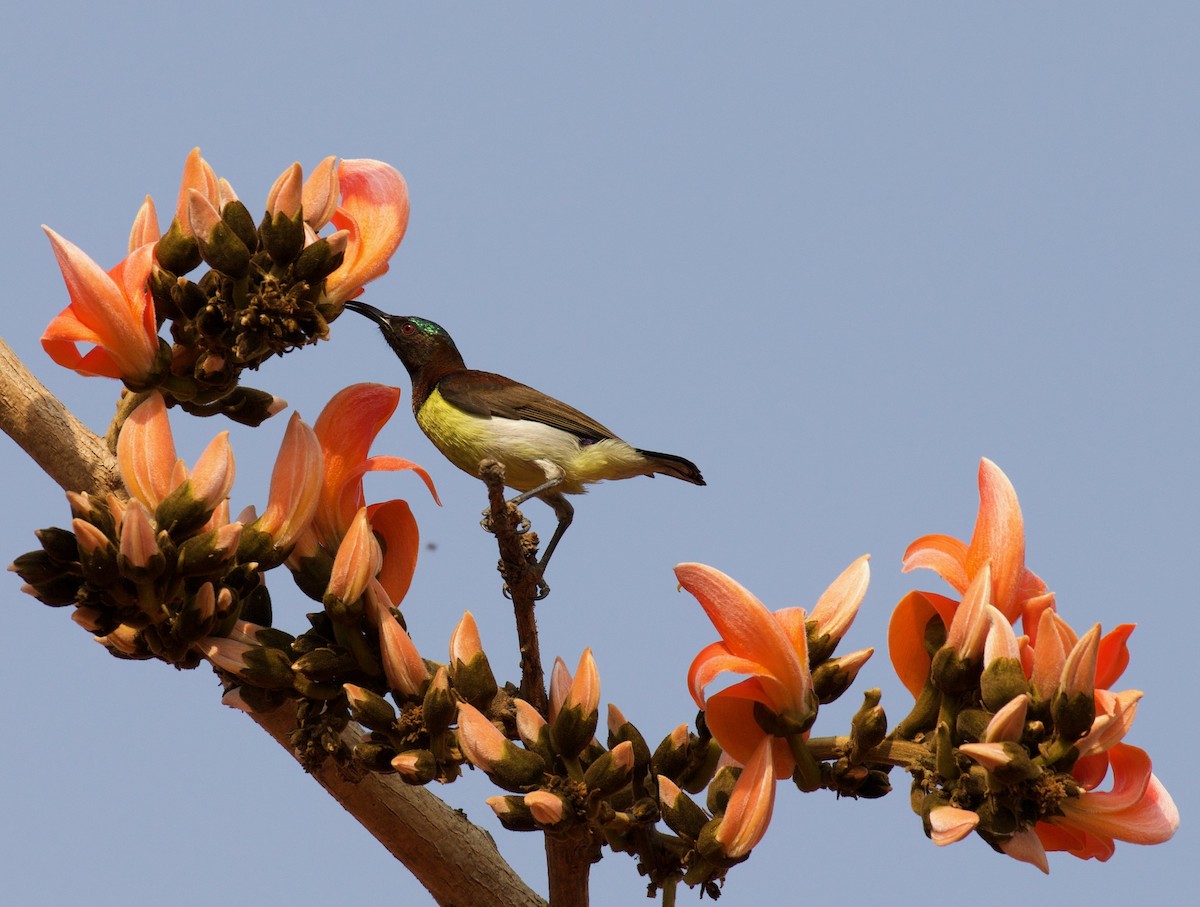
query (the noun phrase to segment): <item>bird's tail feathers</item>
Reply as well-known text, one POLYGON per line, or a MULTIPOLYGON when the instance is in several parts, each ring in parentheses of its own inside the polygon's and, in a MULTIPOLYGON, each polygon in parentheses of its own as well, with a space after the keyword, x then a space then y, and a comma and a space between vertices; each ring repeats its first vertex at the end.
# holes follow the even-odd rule
POLYGON ((639 449, 637 452, 648 460, 655 473, 668 475, 698 485, 705 485, 706 483, 698 467, 688 459, 679 456, 639 449))

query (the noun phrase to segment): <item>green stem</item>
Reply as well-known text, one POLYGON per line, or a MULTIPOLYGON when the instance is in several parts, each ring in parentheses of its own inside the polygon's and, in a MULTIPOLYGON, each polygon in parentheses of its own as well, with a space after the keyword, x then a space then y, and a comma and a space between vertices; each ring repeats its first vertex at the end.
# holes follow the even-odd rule
MULTIPOLYGON (((890 738, 862 755, 861 759, 862 763, 874 763, 891 765, 907 769, 920 766, 928 766, 930 753, 926 746, 897 738, 890 738)), ((834 760, 843 756, 850 750, 852 741, 849 736, 811 738, 807 743, 807 748, 816 759, 822 761, 834 760)))
POLYGON ((122 393, 117 405, 116 411, 105 435, 105 442, 110 452, 116 454, 117 440, 121 429, 131 413, 148 397, 149 392, 132 392, 126 389, 122 393))

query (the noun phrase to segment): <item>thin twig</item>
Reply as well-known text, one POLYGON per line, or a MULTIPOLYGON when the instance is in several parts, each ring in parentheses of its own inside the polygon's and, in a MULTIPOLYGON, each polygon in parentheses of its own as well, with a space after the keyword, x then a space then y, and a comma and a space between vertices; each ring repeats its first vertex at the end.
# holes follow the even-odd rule
POLYGON ((536 566, 536 550, 525 544, 527 537, 517 530, 523 520, 519 510, 504 500, 504 467, 495 460, 487 459, 480 463, 480 475, 488 487, 491 531, 496 535, 500 557, 500 570, 513 604, 521 658, 521 698, 528 702, 544 716, 548 715, 548 704, 535 615, 535 610, 540 574, 536 566))

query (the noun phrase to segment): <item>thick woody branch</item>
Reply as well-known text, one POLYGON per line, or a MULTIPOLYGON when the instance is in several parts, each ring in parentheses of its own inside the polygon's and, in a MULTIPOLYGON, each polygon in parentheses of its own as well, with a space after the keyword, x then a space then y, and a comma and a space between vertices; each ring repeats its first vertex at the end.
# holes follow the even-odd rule
POLYGON ((84 425, 32 375, 8 345, 0 338, 0 426, 63 490, 88 491, 102 494, 123 489, 117 466, 104 441, 84 425))
MULTIPOLYGON (((528 888, 499 854, 490 836, 425 789, 405 785, 397 776, 372 774, 357 783, 343 779, 332 766, 316 771, 313 778, 421 881, 439 904, 545 907, 545 902, 528 888)), ((85 427, 28 370, 0 338, 0 427, 64 490, 103 493, 122 490, 118 467, 104 440, 85 427)), ((286 707, 252 718, 291 753, 288 735, 295 726, 294 714, 286 707)))

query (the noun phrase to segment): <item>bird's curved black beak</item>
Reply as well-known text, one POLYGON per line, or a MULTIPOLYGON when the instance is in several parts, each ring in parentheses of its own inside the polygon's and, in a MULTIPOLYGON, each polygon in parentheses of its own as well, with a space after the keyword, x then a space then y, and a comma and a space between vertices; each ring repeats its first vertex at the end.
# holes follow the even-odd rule
POLYGON ((386 313, 366 303, 356 300, 349 300, 344 303, 344 308, 354 311, 368 318, 377 323, 381 327, 386 328, 389 326, 390 316, 386 313))

